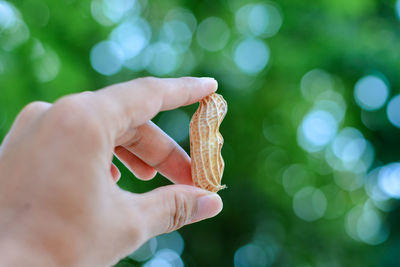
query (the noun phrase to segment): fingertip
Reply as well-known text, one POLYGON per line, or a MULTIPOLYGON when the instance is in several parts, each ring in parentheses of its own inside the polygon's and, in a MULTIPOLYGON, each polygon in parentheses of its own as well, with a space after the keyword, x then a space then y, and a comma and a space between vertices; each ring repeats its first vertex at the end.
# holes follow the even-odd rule
POLYGON ((142 179, 140 180, 148 181, 152 179, 156 176, 157 172, 156 170, 152 168, 151 170, 147 170, 147 172, 146 173, 142 173, 138 178, 142 179))
POLYGON ((201 79, 204 87, 211 92, 215 92, 216 91, 218 87, 218 83, 214 78, 210 77, 203 77, 199 79, 201 79))
POLYGON ((117 166, 112 163, 110 168, 111 174, 113 178, 114 181, 117 182, 118 182, 121 176, 121 173, 117 166))
POLYGON ((215 216, 221 212, 223 207, 223 203, 221 198, 218 194, 214 193, 204 195, 198 198, 197 201, 197 209, 192 221, 193 222, 197 222, 206 219, 211 218, 215 216))

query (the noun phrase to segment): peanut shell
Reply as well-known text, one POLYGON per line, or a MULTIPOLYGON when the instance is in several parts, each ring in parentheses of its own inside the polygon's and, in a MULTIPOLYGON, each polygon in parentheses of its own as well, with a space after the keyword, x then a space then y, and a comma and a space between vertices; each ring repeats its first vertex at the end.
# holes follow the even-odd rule
POLYGON ((191 119, 190 126, 191 169, 192 177, 195 186, 214 192, 216 192, 227 187, 225 185, 221 185, 221 181, 224 169, 224 162, 221 153, 224 140, 219 131, 219 127, 227 112, 227 103, 221 95, 214 93, 201 100, 198 108, 191 119))

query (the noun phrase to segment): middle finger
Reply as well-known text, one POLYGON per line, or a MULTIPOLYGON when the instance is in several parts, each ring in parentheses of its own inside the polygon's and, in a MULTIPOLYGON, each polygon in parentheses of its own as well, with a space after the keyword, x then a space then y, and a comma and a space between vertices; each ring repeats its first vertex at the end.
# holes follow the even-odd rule
POLYGON ((191 174, 190 158, 184 150, 170 137, 151 121, 150 121, 138 127, 132 139, 124 145, 122 145, 123 147, 135 155, 148 165, 152 167, 174 183, 181 184, 193 185, 191 174))

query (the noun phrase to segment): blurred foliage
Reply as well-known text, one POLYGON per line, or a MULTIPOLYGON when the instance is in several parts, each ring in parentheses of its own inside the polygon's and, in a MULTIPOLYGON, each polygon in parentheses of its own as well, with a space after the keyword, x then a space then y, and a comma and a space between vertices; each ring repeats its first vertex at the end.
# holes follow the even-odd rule
MULTIPOLYGON (((400 38, 399 3, 394 1, 362 0, 309 1, 283 0, 278 2, 235 0, 172 1, 34 0, 0 1, 0 136, 5 135, 15 117, 24 105, 35 100, 52 102, 66 94, 101 88, 114 83, 149 75, 172 77, 187 75, 215 77, 219 82, 219 91, 229 103, 229 110, 221 128, 225 141, 223 152, 226 165, 223 181, 229 188, 219 192, 224 201, 224 210, 216 218, 185 227, 179 231, 186 243, 181 258, 185 266, 400 266, 396 254, 400 249, 400 211, 396 199, 400 196, 387 194, 380 200, 368 191, 368 180, 373 170, 399 160, 400 132, 388 118, 385 106, 369 112, 354 100, 354 85, 365 75, 375 75, 382 78, 390 90, 389 98, 400 93, 400 38), (139 52, 148 57, 147 48, 153 46, 151 62, 135 69, 117 65, 110 75, 101 74, 103 68, 111 66, 106 59, 96 70, 94 46, 112 37, 111 33, 121 22, 139 16, 152 28, 151 38, 139 52), (335 120, 334 136, 314 150, 301 143, 299 135, 307 117, 321 98, 313 91, 308 95, 302 85, 307 73, 318 73, 316 92, 325 94, 330 102, 333 96, 343 101, 344 120, 335 120), (349 177, 329 163, 328 151, 337 132, 346 127, 357 129, 371 146, 372 160, 366 169, 356 174, 349 170, 349 177), (195 19, 193 34, 189 34, 189 49, 178 53, 178 48, 185 40, 165 46, 160 30, 165 23, 164 17, 178 7, 185 8, 195 19), (259 13, 251 14, 255 21, 249 33, 240 28, 238 10, 249 4, 268 5, 269 14, 266 29, 276 22, 276 32, 258 35, 259 13), (208 17, 217 17, 224 22, 196 32, 208 17), (116 5, 129 5, 128 10, 113 9, 116 5), (347 185, 349 179, 356 179, 357 186, 347 185), (170 55, 163 61, 156 61, 166 54, 170 55)), ((197 107, 193 105, 179 109, 185 113, 169 111, 153 119, 189 152, 188 119, 197 107)), ((150 182, 139 181, 118 162, 122 172, 121 187, 132 192, 144 192, 169 182, 159 175, 150 182)), ((116 266, 142 266, 140 262, 127 257, 116 266)), ((176 264, 158 265, 150 260, 146 266, 181 266, 176 264)), ((397 174, 392 182, 393 187, 399 186, 400 178, 397 174)), ((132 62, 144 60, 135 55, 132 62)), ((321 128, 327 123, 325 113, 321 128)), ((379 187, 376 183, 371 185, 373 190, 379 187)), ((358 152, 350 149, 350 156, 358 152)))

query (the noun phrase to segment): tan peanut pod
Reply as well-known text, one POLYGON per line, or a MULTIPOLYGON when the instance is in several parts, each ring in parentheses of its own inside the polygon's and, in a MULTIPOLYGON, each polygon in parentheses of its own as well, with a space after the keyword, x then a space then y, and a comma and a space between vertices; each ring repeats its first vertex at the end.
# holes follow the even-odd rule
POLYGON ((190 126, 190 139, 191 161, 191 168, 192 178, 195 186, 214 192, 216 192, 227 187, 225 185, 221 185, 221 181, 224 169, 224 162, 221 153, 222 146, 224 141, 222 136, 219 131, 219 127, 227 112, 227 103, 221 95, 214 93, 201 100, 198 108, 191 119, 190 126))

